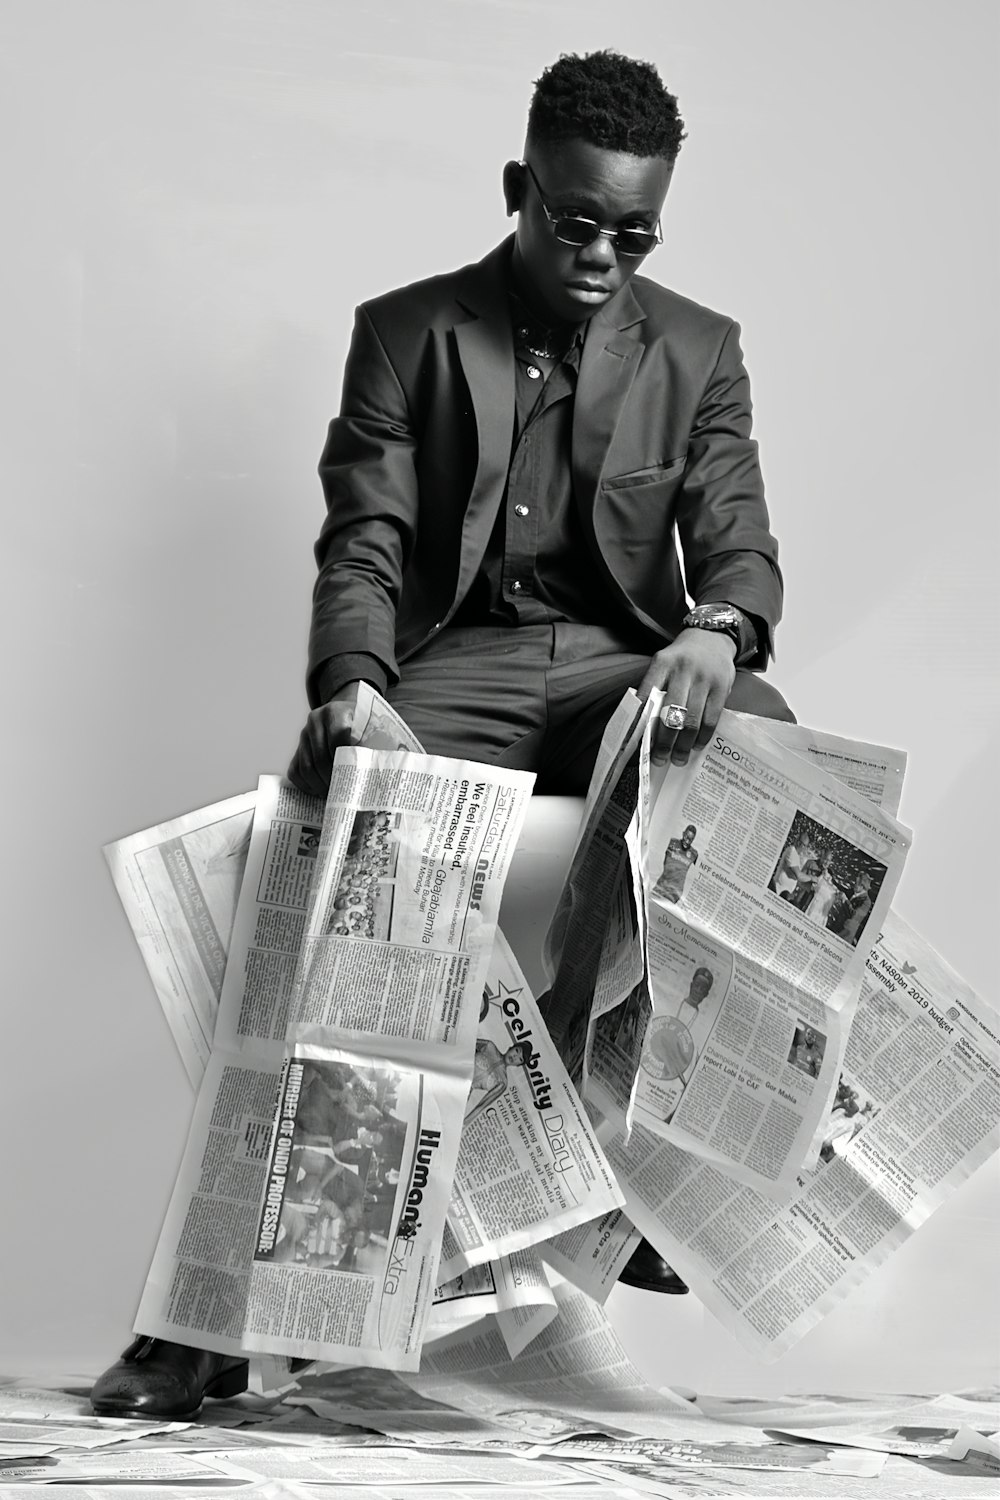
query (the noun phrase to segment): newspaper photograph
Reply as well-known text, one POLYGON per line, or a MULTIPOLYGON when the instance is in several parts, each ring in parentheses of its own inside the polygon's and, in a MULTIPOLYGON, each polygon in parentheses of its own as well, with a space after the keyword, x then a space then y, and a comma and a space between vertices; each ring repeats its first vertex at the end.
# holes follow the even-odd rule
POLYGON ((441 1275, 447 1279, 472 1266, 528 1247, 620 1207, 623 1199, 587 1115, 552 1042, 528 986, 503 935, 497 932, 480 1006, 472 1077, 442 1259, 441 1275))
POLYGON ((891 912, 870 954, 840 1076, 825 1120, 817 1163, 797 1175, 795 1192, 783 1207, 706 1162, 636 1127, 628 1141, 620 1128, 604 1145, 626 1195, 626 1212, 728 1330, 763 1358, 772 1360, 791 1347, 879 1266, 994 1152, 1000 1115, 1000 1021, 996 1009, 976 995, 932 948, 891 912))
POLYGON ((458 1075, 422 1070, 349 1051, 299 1043, 288 1060, 269 1155, 263 1204, 259 1211, 248 1286, 243 1347, 251 1351, 341 1362, 358 1360, 391 1368, 416 1368, 436 1282, 441 1232, 455 1165, 467 1080, 458 1075))

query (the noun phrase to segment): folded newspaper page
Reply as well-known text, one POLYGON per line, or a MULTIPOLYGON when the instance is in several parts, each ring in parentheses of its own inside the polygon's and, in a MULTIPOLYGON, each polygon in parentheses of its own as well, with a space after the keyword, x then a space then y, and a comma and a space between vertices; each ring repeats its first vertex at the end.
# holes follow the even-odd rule
POLYGON ((304 820, 314 810, 271 778, 261 783, 245 882, 237 917, 217 1031, 232 1044, 217 1044, 196 1108, 195 1123, 139 1314, 143 1329, 231 1354, 247 1348, 263 1353, 416 1365, 437 1279, 437 1261, 473 1064, 475 1034, 502 886, 532 781, 526 774, 394 752, 349 751, 338 757, 322 832, 304 820), (278 1033, 274 1012, 282 1012, 289 1044, 278 1033))
POLYGON ((248 849, 256 795, 249 792, 109 844, 104 849, 110 872, 192 1086, 200 1082, 211 1048, 229 945, 248 849))
POLYGON ((576 1228, 556 1235, 539 1246, 539 1253, 553 1270, 598 1303, 603 1304, 617 1281, 619 1275, 641 1239, 641 1235, 623 1212, 615 1210, 576 1228))
POLYGON ((818 1131, 836 1083, 867 948, 858 942, 869 922, 876 931, 901 874, 909 833, 861 794, 842 785, 824 766, 785 749, 753 721, 724 713, 712 742, 686 767, 651 767, 648 824, 641 837, 644 882, 650 893, 647 917, 648 1010, 644 985, 599 1025, 587 1083, 603 1113, 621 1120, 624 1086, 633 1078, 626 1118, 721 1167, 731 1176, 779 1199, 793 1189, 797 1171, 818 1147, 818 1131), (802 890, 787 888, 779 878, 785 853, 792 845, 807 850, 802 890), (852 907, 845 890, 866 892, 852 907))
MULTIPOLYGON (((420 1373, 395 1376, 379 1370, 333 1371, 288 1400, 323 1415, 358 1422, 393 1436, 432 1446, 494 1439, 503 1434, 533 1444, 550 1444, 591 1431, 620 1436, 690 1437, 692 1425, 709 1424, 669 1390, 653 1389, 630 1359, 602 1308, 575 1288, 559 1280, 553 1289, 559 1314, 515 1362, 510 1362, 502 1335, 491 1319, 425 1346, 420 1373)), ((729 1435, 762 1441, 760 1430, 729 1429, 729 1435)))
POLYGON ((817 1166, 797 1174, 795 1193, 782 1207, 712 1166, 637 1127, 628 1142, 621 1130, 605 1145, 626 1194, 627 1212, 726 1327, 759 1355, 771 1360, 786 1351, 880 1265, 995 1151, 1000 1110, 1000 1018, 995 1008, 974 994, 935 951, 892 912, 870 954, 842 1069, 826 1121, 817 1166))
POLYGON ((517 1358, 556 1316, 556 1302, 542 1263, 534 1250, 523 1250, 471 1268, 435 1289, 427 1336, 427 1343, 493 1315, 511 1359, 517 1358))
POLYGON ((502 933, 497 933, 482 996, 471 1091, 465 1113, 459 1159, 442 1254, 441 1275, 447 1279, 483 1261, 524 1249, 620 1207, 623 1200, 589 1120, 535 1005, 531 992, 502 933))
MULTIPOLYGON (((216 924, 222 965, 229 954, 229 930, 239 901, 225 1001, 218 1029, 218 1049, 236 1071, 216 1070, 205 1098, 242 1086, 243 1072, 235 1064, 240 1055, 252 1058, 250 1073, 263 1072, 277 1091, 285 1045, 276 1035, 275 1014, 286 1027, 294 983, 294 945, 300 941, 319 848, 323 803, 300 794, 274 777, 263 777, 257 794, 239 799, 240 831, 221 841, 217 829, 235 826, 230 803, 204 809, 111 847, 122 862, 133 849, 144 879, 130 881, 145 893, 152 924, 165 928, 175 907, 171 881, 154 882, 148 868, 176 869, 179 858, 173 847, 181 825, 188 843, 187 865, 199 848, 223 853, 213 866, 215 906, 229 912, 229 922, 216 924)), ((603 1222, 607 1208, 620 1202, 620 1193, 507 945, 497 939, 483 992, 499 1041, 530 1042, 535 1068, 515 1068, 507 1103, 490 1103, 490 1123, 505 1121, 511 1137, 505 1146, 497 1131, 480 1124, 478 1138, 489 1159, 485 1166, 477 1151, 461 1150, 453 1191, 454 1216, 465 1226, 464 1239, 492 1259, 586 1221, 603 1222), (514 1177, 491 1179, 501 1154, 517 1151, 527 1130, 535 1147, 547 1142, 552 1148, 518 1160, 514 1177), (507 1202, 516 1192, 519 1216, 515 1224, 507 1211, 507 1202), (542 1086, 535 1109, 530 1074, 542 1086), (531 1167, 533 1187, 527 1189, 526 1161, 531 1167)), ((211 1106, 202 1123, 202 1139, 212 1119, 212 1153, 221 1174, 218 1198, 201 1176, 191 1221, 232 1214, 237 1182, 248 1215, 262 1192, 259 1118, 243 1122, 244 1137, 233 1124, 218 1128, 226 1106, 211 1106)), ((197 934, 177 921, 172 928, 172 949, 179 967, 198 964, 197 934)), ((339 1122, 353 1134, 365 1124, 365 1108, 354 1091, 340 1091, 339 1122)), ((367 720, 385 740, 402 743, 390 709, 379 700, 369 707, 367 720)), ((597 1263, 609 1273, 602 1287, 606 1296, 621 1260, 610 1261, 604 1244, 597 1263)), ((448 1230, 444 1238, 457 1254, 451 1275, 468 1262, 448 1230)), ((236 1277, 233 1255, 227 1252, 221 1283, 228 1285, 236 1277)), ((164 1250, 155 1266, 157 1279, 168 1279, 170 1258, 164 1250)), ((230 1352, 236 1352, 242 1333, 229 1321, 230 1352)), ((389 1184, 380 1183, 376 1194, 382 1218, 389 1184)), ((318 1096, 318 1070, 314 1065, 307 1093, 318 1096)), ((477 1045, 488 1040, 481 1019, 477 1045)), ((486 1095, 474 1090, 470 1109, 486 1095)), ((195 1058, 199 1078, 204 1070, 200 1053, 195 1058)), ((141 1315, 153 1317, 146 1299, 141 1315)), ((138 912, 128 907, 135 928, 138 912)))
POLYGON ((638 876, 625 840, 639 797, 639 743, 653 707, 629 691, 610 720, 602 740, 570 868, 544 943, 543 962, 551 987, 539 1000, 539 1008, 572 1079, 582 1079, 585 1049, 595 994, 601 988, 601 1006, 607 1009, 620 1000, 643 971, 640 918, 627 906, 638 876))
POLYGON ((263 1352, 342 1360, 361 1347, 370 1362, 415 1369, 430 1309, 473 1063, 476 1027, 504 880, 529 797, 532 776, 439 757, 353 748, 340 751, 334 767, 289 1014, 290 1054, 268 1162, 268 1179, 248 1289, 245 1345, 263 1352), (346 1087, 357 1103, 362 1085, 365 1122, 346 1141, 334 1096, 346 1087), (319 1075, 326 1093, 316 1113, 302 1092, 305 1077, 319 1075))

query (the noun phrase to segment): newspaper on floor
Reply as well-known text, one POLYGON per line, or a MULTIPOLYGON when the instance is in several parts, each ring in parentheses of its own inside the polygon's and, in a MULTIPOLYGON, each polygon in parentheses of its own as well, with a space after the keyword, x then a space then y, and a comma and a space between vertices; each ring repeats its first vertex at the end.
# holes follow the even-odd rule
POLYGON ((1000 1019, 995 1008, 976 995, 924 940, 891 911, 869 956, 842 1069, 823 1129, 817 1165, 798 1174, 794 1194, 782 1207, 705 1162, 636 1126, 627 1142, 622 1129, 605 1145, 626 1194, 626 1211, 727 1328, 756 1353, 771 1360, 787 1350, 877 1268, 995 1151, 1000 1109, 1000 1019))
POLYGON ((516 1362, 509 1362, 500 1332, 491 1319, 425 1347, 420 1373, 400 1375, 373 1369, 332 1370, 288 1399, 323 1416, 357 1422, 392 1437, 429 1446, 486 1446, 516 1440, 532 1452, 589 1432, 624 1438, 648 1436, 679 1441, 712 1436, 718 1441, 767 1442, 759 1428, 718 1423, 670 1391, 653 1389, 629 1358, 602 1308, 571 1285, 560 1281, 553 1287, 559 1314, 516 1362))
POLYGON ((743 1469, 773 1471, 806 1471, 855 1477, 874 1477, 883 1471, 886 1455, 873 1451, 854 1451, 818 1442, 796 1445, 781 1441, 737 1442, 715 1434, 703 1437, 673 1438, 621 1438, 590 1436, 566 1440, 549 1449, 536 1449, 528 1456, 536 1456, 544 1451, 562 1460, 582 1460, 627 1467, 639 1465, 645 1475, 668 1480, 672 1471, 690 1472, 705 1469, 743 1469))
POLYGON ((438 1254, 471 1075, 480 1000, 486 979, 502 885, 531 787, 530 775, 438 758, 352 748, 338 753, 322 830, 309 821, 316 804, 270 778, 262 779, 213 1050, 196 1106, 194 1126, 137 1320, 143 1331, 233 1354, 245 1349, 310 1358, 416 1365, 437 1277, 438 1254))
POLYGON ((959 1430, 948 1449, 947 1456, 951 1460, 962 1463, 971 1470, 984 1474, 1000 1477, 1000 1442, 994 1437, 985 1435, 974 1429, 964 1425, 959 1430))
POLYGON ((983 1442, 997 1444, 1000 1427, 1000 1405, 995 1401, 987 1404, 964 1401, 959 1397, 911 1398, 911 1407, 901 1415, 897 1396, 888 1415, 869 1411, 865 1421, 857 1411, 834 1410, 833 1418, 825 1425, 822 1421, 805 1422, 800 1412, 786 1413, 768 1426, 768 1433, 784 1441, 789 1439, 835 1443, 916 1458, 952 1456, 951 1449, 961 1433, 974 1431, 983 1442))
MULTIPOLYGON (((247 1500, 316 1500, 317 1485, 334 1486, 338 1500, 428 1500, 522 1500, 536 1500, 540 1485, 571 1483, 573 1500, 607 1500, 609 1492, 604 1477, 593 1481, 575 1465, 567 1465, 568 1478, 547 1480, 533 1467, 526 1482, 511 1482, 509 1475, 506 1482, 471 1477, 463 1466, 428 1465, 423 1465, 423 1472, 436 1475, 432 1483, 418 1482, 412 1478, 413 1466, 391 1465, 381 1470, 361 1468, 373 1477, 344 1483, 325 1478, 313 1478, 306 1482, 245 1480, 219 1477, 213 1486, 184 1482, 182 1492, 186 1500, 217 1500, 220 1493, 236 1491, 247 1500)), ((119 1500, 123 1489, 129 1488, 116 1482, 106 1485, 86 1485, 73 1481, 74 1500, 119 1500)), ((177 1500, 178 1488, 149 1481, 141 1483, 142 1500, 177 1500)), ((614 1486, 615 1500, 643 1500, 643 1492, 630 1485, 623 1476, 614 1486)), ((24 1490, 19 1483, 0 1484, 0 1500, 24 1500, 24 1490)))
MULTIPOLYGON (((794 1188, 796 1172, 819 1150, 819 1130, 836 1084, 868 945, 890 903, 909 843, 909 833, 862 794, 842 784, 823 764, 788 750, 751 720, 724 713, 712 742, 685 767, 649 767, 648 826, 640 828, 644 885, 648 892, 646 978, 622 1008, 601 1019, 588 1070, 588 1091, 611 1120, 634 1122, 779 1200, 794 1188), (798 881, 784 873, 792 849, 801 867, 798 881)), ((649 764, 647 729, 642 770, 649 764)))

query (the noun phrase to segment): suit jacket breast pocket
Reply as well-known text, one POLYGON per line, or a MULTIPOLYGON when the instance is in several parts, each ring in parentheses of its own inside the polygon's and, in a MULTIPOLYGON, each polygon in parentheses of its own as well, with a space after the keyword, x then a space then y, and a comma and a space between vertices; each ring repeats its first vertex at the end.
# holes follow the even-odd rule
POLYGON ((601 483, 601 490, 607 492, 623 489, 630 489, 676 479, 682 474, 686 463, 686 454, 670 460, 624 473, 603 477, 601 483))
POLYGON ((603 552, 609 557, 615 554, 638 561, 641 554, 646 554, 645 565, 655 566, 656 554, 671 544, 676 497, 682 482, 686 460, 683 456, 668 463, 639 470, 602 481, 595 511, 595 531, 603 552))

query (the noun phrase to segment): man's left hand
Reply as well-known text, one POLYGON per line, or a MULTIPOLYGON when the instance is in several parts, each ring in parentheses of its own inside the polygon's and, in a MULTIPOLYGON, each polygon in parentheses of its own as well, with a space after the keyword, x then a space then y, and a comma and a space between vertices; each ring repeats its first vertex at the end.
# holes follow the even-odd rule
POLYGON ((660 688, 664 695, 664 712, 668 705, 684 706, 687 720, 682 728, 675 730, 668 727, 661 716, 655 727, 652 745, 652 758, 657 764, 669 760, 676 764, 686 764, 692 750, 708 744, 735 681, 736 644, 727 633, 694 628, 683 629, 671 644, 655 654, 637 691, 644 702, 653 688, 660 688))

